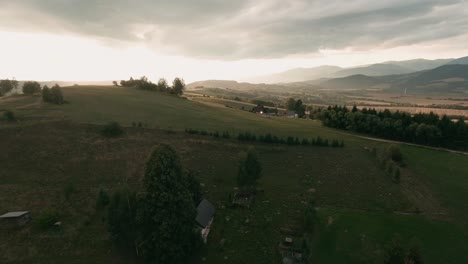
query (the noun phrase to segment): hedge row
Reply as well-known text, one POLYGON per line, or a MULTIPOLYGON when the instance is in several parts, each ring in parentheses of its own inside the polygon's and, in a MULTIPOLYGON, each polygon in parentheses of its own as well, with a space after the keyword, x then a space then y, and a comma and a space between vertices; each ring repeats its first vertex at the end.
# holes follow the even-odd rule
POLYGON ((199 130, 188 128, 184 130, 188 134, 200 135, 207 136, 211 136, 217 138, 224 138, 228 139, 232 137, 240 141, 257 142, 277 144, 297 145, 310 146, 314 146, 331 147, 340 148, 344 147, 344 142, 342 139, 341 141, 333 139, 333 140, 326 139, 319 136, 315 138, 309 139, 306 138, 300 139, 296 137, 289 136, 285 138, 279 137, 270 133, 257 135, 253 133, 249 132, 241 132, 236 135, 231 136, 229 132, 225 131, 221 133, 217 131, 213 132, 209 132, 204 130, 199 130))

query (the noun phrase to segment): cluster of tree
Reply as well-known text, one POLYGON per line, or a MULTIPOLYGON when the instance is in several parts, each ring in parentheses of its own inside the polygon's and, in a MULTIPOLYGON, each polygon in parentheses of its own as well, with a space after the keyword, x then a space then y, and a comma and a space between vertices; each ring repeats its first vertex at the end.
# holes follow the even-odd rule
POLYGON ((56 104, 62 104, 65 102, 64 99, 63 94, 59 85, 57 84, 56 84, 51 88, 50 88, 46 85, 45 84, 42 90, 42 98, 44 102, 56 104))
POLYGON ((123 191, 116 192, 112 195, 108 208, 108 224, 111 235, 116 244, 130 251, 134 251, 137 256, 151 263, 186 263, 187 259, 200 244, 201 238, 195 224, 196 208, 201 199, 200 183, 194 178, 192 174, 183 170, 179 156, 173 148, 167 145, 161 145, 153 151, 146 164, 144 179, 144 189, 139 192, 123 191))
POLYGON ((269 113, 274 114, 278 114, 278 109, 274 108, 268 108, 263 105, 259 104, 258 105, 252 108, 251 111, 251 112, 258 113, 262 113, 266 114, 269 113))
POLYGON ((414 239, 411 241, 409 249, 406 251, 402 244, 402 239, 400 235, 396 234, 392 239, 392 240, 386 247, 384 262, 386 264, 423 264, 424 262, 421 255, 419 243, 414 239))
MULTIPOLYGON (((276 144, 299 145, 307 146, 311 146, 332 147, 341 148, 345 145, 343 140, 340 141, 335 139, 331 140, 318 136, 318 137, 310 139, 305 138, 301 139, 294 137, 290 136, 285 138, 279 137, 270 133, 262 134, 258 136, 256 134, 246 131, 248 132, 240 132, 234 137, 240 141, 257 142, 276 144)), ((212 136, 216 138, 224 138, 228 139, 232 137, 227 131, 220 133, 217 131, 213 132, 209 132, 204 130, 198 130, 189 128, 184 130, 188 134, 200 135, 207 136, 212 136)))
POLYGON ((273 107, 275 107, 275 103, 271 102, 258 99, 253 99, 252 101, 251 99, 251 103, 258 105, 273 107))
POLYGON ((254 133, 248 132, 240 132, 237 137, 238 140, 243 141, 256 141, 266 143, 280 144, 295 145, 312 146, 331 147, 344 147, 344 141, 332 140, 325 139, 319 136, 315 138, 311 139, 303 138, 302 140, 297 137, 287 136, 289 137, 284 138, 273 135, 270 133, 262 134, 257 137, 254 133))
POLYGON ((188 134, 200 135, 207 136, 212 136, 216 138, 223 138, 227 139, 231 138, 230 133, 227 131, 220 133, 217 131, 213 132, 209 132, 204 130, 199 131, 199 130, 189 128, 184 131, 188 134))
POLYGON ((292 111, 293 111, 297 114, 299 118, 301 118, 305 117, 306 105, 304 105, 301 99, 296 100, 293 98, 289 98, 286 104, 287 110, 292 111))
POLYGON ((15 90, 17 89, 19 84, 17 80, 2 79, 1 81, 0 79, 0 97, 15 89, 15 90))
POLYGON ((39 83, 35 81, 26 81, 28 82, 24 82, 22 87, 23 93, 23 94, 27 94, 29 95, 33 94, 38 93, 41 91, 41 87, 40 83, 39 83))
MULTIPOLYGON (((166 93, 178 95, 182 95, 185 89, 185 83, 183 79, 176 77, 173 82, 171 87, 164 78, 160 79, 157 84, 151 82, 147 77, 144 76, 139 79, 133 79, 132 77, 128 80, 120 80, 120 86, 125 87, 135 88, 143 90, 163 92, 166 93)), ((118 86, 118 82, 114 81, 114 85, 118 86)))
POLYGON ((368 134, 384 138, 426 145, 466 150, 468 147, 468 126, 462 118, 455 122, 445 115, 440 118, 437 114, 431 113, 427 114, 423 113, 412 115, 408 113, 396 111, 392 113, 390 110, 378 111, 374 109, 365 109, 359 110, 354 106, 351 110, 344 106, 330 106, 326 109, 315 110, 311 115, 319 118, 325 126, 368 134))

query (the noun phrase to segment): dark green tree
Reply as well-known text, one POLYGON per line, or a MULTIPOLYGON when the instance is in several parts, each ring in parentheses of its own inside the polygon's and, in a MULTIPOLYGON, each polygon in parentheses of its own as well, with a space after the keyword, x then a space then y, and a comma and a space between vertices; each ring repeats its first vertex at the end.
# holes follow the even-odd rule
POLYGON ((38 82, 32 81, 28 81, 24 83, 22 89, 23 89, 23 93, 26 94, 30 95, 36 93, 40 92, 41 90, 41 86, 38 82))
POLYGON ((123 128, 121 126, 118 122, 111 122, 107 124, 102 128, 101 133, 104 137, 116 137, 121 136, 124 132, 123 128))
POLYGON ((290 98, 287 100, 286 107, 287 105, 287 110, 291 111, 295 111, 296 107, 296 100, 294 98, 290 98))
POLYGON ((423 264, 422 256, 421 255, 419 242, 415 240, 412 240, 411 243, 408 253, 406 257, 406 263, 411 264, 423 264))
POLYGON ((399 147, 400 146, 394 145, 390 145, 386 150, 388 158, 396 162, 402 162, 403 160, 403 156, 401 151, 399 147))
POLYGON ((180 158, 174 149, 168 145, 159 145, 152 153, 146 164, 144 180, 146 191, 141 201, 138 211, 137 221, 139 228, 139 248, 142 255, 148 260, 155 263, 165 264, 174 263, 186 263, 186 259, 189 255, 196 244, 200 237, 195 231, 195 220, 196 212, 191 194, 187 187, 181 164, 180 158))
POLYGON ((185 176, 185 181, 188 189, 192 196, 192 198, 195 208, 199 204, 202 199, 202 192, 201 188, 200 183, 195 177, 195 173, 191 170, 187 170, 185 176))
POLYGON ((391 242, 387 247, 384 262, 386 264, 404 264, 405 262, 405 255, 404 250, 401 244, 401 237, 398 235, 394 235, 394 236, 391 242))
POLYGON ((159 91, 162 92, 167 92, 169 90, 169 86, 166 80, 167 79, 162 78, 160 79, 159 80, 157 86, 159 91))
POLYGON ((42 98, 44 102, 49 102, 50 98, 50 88, 46 85, 45 84, 42 90, 42 98))
POLYGON ((299 118, 303 118, 305 115, 305 108, 306 110, 305 104, 304 106, 302 100, 298 99, 295 104, 294 109, 294 110, 298 116, 299 118))
POLYGON ((253 147, 250 147, 246 153, 243 153, 240 159, 238 167, 237 183, 239 187, 247 187, 247 188, 251 187, 255 187, 257 180, 261 178, 262 174, 262 166, 258 158, 257 153, 253 147))
POLYGON ((7 122, 12 122, 16 121, 16 116, 15 118, 14 112, 8 110, 4 112, 3 115, 4 120, 9 121, 7 122))
POLYGON ((4 80, 0 80, 0 96, 2 96, 14 89, 14 85, 13 80, 5 79, 4 80))
POLYGON ((177 95, 182 95, 184 91, 185 87, 185 83, 183 79, 176 77, 173 82, 172 90, 172 94, 173 93, 177 95))

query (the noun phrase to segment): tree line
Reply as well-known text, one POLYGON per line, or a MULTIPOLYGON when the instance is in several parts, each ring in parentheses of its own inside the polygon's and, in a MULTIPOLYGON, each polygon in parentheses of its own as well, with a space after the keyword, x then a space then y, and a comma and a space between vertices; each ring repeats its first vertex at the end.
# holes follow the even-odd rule
MULTIPOLYGON (((151 82, 147 77, 144 76, 136 80, 132 77, 128 80, 121 80, 120 82, 120 86, 125 87, 133 88, 150 91, 155 91, 160 92, 177 95, 182 95, 185 89, 185 83, 183 79, 176 77, 173 81, 170 87, 168 83, 164 78, 159 79, 157 84, 151 82)), ((117 80, 112 83, 116 86, 118 86, 117 80)))
POLYGON ((240 141, 253 142, 258 142, 276 144, 296 145, 311 146, 332 147, 341 148, 345 145, 343 140, 340 141, 335 139, 330 140, 319 136, 311 139, 305 138, 300 139, 300 138, 291 136, 285 137, 280 137, 269 133, 257 135, 254 133, 246 131, 247 132, 240 132, 236 135, 232 135, 227 131, 220 133, 217 131, 213 132, 209 132, 204 130, 199 130, 188 128, 184 130, 188 134, 193 134, 207 136, 212 136, 216 138, 224 138, 228 139, 232 137, 240 141))
POLYGON ((363 133, 388 139, 438 147, 443 147, 464 150, 468 149, 468 126, 463 118, 460 118, 455 122, 445 115, 441 117, 433 112, 429 113, 421 113, 413 115, 408 113, 399 111, 393 112, 387 109, 380 111, 364 108, 360 110, 355 106, 351 109, 344 106, 330 106, 327 108, 321 108, 315 109, 311 115, 321 120, 325 126, 345 130, 363 133))

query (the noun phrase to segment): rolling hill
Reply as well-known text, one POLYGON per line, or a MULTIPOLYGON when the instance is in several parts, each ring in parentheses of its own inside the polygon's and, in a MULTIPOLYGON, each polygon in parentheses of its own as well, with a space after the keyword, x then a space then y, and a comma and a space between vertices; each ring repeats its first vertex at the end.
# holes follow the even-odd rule
POLYGON ((415 238, 422 240, 421 251, 426 263, 465 263, 467 259, 467 227, 466 194, 467 156, 410 146, 401 146, 406 166, 402 169, 401 184, 394 184, 367 148, 386 148, 387 143, 370 141, 323 127, 318 121, 277 117, 268 118, 245 111, 196 102, 164 94, 120 87, 78 86, 62 88, 68 103, 60 106, 42 103, 40 96, 14 96, 0 99, 2 107, 14 110, 19 120, 18 124, 0 121, 0 146, 8 151, 0 152, 0 189, 3 194, 0 200, 0 211, 24 208, 32 213, 34 222, 18 231, 0 231, 0 263, 137 263, 111 242, 106 223, 106 211, 96 208, 96 198, 102 189, 111 194, 123 187, 139 191, 146 160, 153 147, 162 143, 172 145, 180 153, 183 164, 195 172, 202 185, 204 195, 218 207, 208 242, 189 263, 245 263, 245 258, 254 263, 283 263, 276 246, 285 238, 280 230, 303 218, 304 200, 314 194, 317 207, 317 230, 312 248, 314 263, 375 263, 384 257, 384 247, 395 233, 400 233, 405 244, 415 238), (250 209, 230 208, 228 196, 236 186, 238 154, 252 145, 256 147, 264 170, 259 186, 263 189, 250 209), (184 127, 213 131, 247 131, 285 136, 338 138, 346 141, 344 149, 264 144, 183 133, 184 127), (36 230, 33 225, 44 211, 51 208, 60 212, 61 230, 36 230), (125 135, 117 138, 104 138, 99 133, 102 124, 114 120, 125 126, 125 135), (132 122, 143 122, 144 127, 132 127, 132 122), (68 197, 65 190, 73 190, 68 197))
POLYGON ((255 77, 246 80, 255 83, 284 83, 299 82, 328 77, 332 77, 335 72, 339 71, 344 69, 336 66, 318 66, 320 67, 306 68, 298 68, 292 69, 287 71, 274 74, 255 77))

